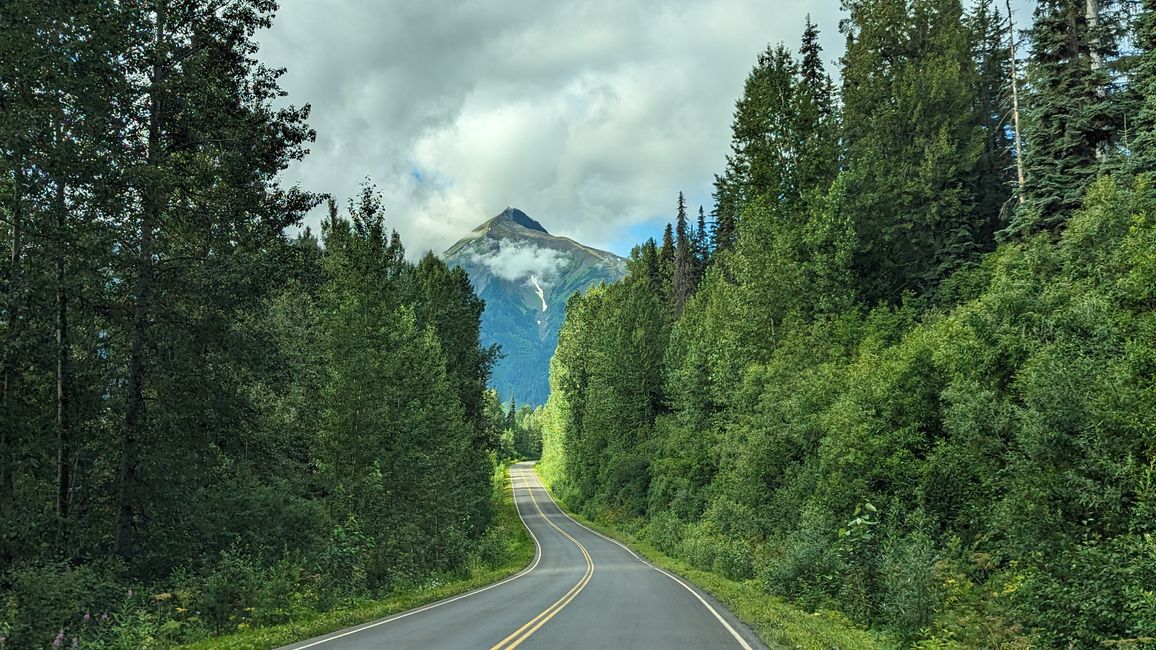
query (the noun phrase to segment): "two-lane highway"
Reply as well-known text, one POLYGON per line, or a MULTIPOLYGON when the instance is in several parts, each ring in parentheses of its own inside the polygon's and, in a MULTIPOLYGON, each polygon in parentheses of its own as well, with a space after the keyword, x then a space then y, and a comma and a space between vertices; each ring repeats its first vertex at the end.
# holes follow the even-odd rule
POLYGON ((477 648, 495 650, 554 648, 705 648, 752 649, 764 647, 750 630, 711 598, 679 578, 647 564, 627 548, 573 521, 558 508, 526 462, 510 469, 516 508, 539 548, 531 567, 518 575, 485 588, 369 623, 294 644, 285 649, 347 650, 377 648, 477 648))

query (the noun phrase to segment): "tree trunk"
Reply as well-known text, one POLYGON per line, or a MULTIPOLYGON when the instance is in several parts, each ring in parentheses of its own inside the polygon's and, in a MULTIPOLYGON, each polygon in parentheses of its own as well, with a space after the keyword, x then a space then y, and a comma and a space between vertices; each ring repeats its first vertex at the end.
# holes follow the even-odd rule
MULTIPOLYGON (((1086 0, 1086 17, 1089 33, 1088 46, 1090 62, 1090 68, 1094 73, 1104 68, 1103 47, 1100 35, 1101 26, 1099 0, 1086 0)), ((1104 161, 1110 153, 1110 142, 1105 139, 1096 143, 1095 154, 1097 161, 1104 161)), ((1107 89, 1103 84, 1098 84, 1095 91, 1097 100, 1102 102, 1107 100, 1107 89)))
POLYGON ((65 243, 67 239, 67 217, 65 201, 65 185, 58 180, 57 185, 56 202, 57 222, 56 298, 57 388, 57 428, 58 432, 57 493, 58 544, 60 549, 64 549, 68 532, 68 523, 72 492, 73 462, 72 398, 73 390, 70 348, 69 313, 69 294, 67 284, 67 271, 65 243))
MULTIPOLYGON (((161 210, 162 197, 158 178, 150 177, 145 180, 140 225, 137 277, 132 323, 126 414, 121 440, 121 459, 119 471, 119 496, 116 537, 116 553, 123 557, 130 557, 134 551, 136 518, 140 515, 137 488, 138 446, 146 427, 144 388, 146 373, 145 357, 148 343, 154 276, 153 254, 155 231, 161 210)), ((165 54, 164 49, 166 9, 164 0, 159 0, 156 5, 156 17, 153 70, 149 95, 149 110, 147 166, 154 168, 160 164, 162 155, 161 146, 165 54)))
POLYGON ((14 157, 15 164, 11 232, 8 275, 9 281, 6 310, 8 315, 7 343, 3 350, 2 407, 3 420, 0 424, 0 527, 6 532, 0 533, 0 564, 7 564, 11 561, 10 542, 14 521, 15 492, 14 487, 15 460, 16 384, 16 364, 19 357, 15 348, 19 345, 22 326, 23 291, 21 273, 22 268, 24 215, 21 194, 24 186, 23 159, 18 152, 14 157))
POLYGON ((1025 180, 1018 97, 1018 84, 1016 68, 1016 57, 1015 32, 1011 5, 1010 0, 1006 0, 1009 22, 1010 69, 1013 110, 1013 118, 1018 187, 1018 201, 1021 205, 1024 201, 1025 180))

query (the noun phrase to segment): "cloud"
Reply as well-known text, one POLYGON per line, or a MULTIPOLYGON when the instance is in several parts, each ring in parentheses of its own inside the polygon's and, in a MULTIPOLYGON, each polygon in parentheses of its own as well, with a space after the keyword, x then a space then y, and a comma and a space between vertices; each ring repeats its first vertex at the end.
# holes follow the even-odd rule
POLYGON ((319 135, 312 154, 286 172, 284 181, 346 197, 355 194, 358 182, 368 174, 383 190, 390 225, 399 230, 412 256, 429 249, 440 251, 507 205, 521 208, 552 232, 625 254, 625 235, 640 224, 671 218, 678 191, 685 191, 692 206, 709 205, 712 175, 721 170, 729 147, 731 114, 756 55, 769 43, 785 42, 795 50, 808 12, 818 24, 830 69, 841 52, 839 0, 800 2, 756 0, 647 0, 626 3, 615 0, 472 0, 460 2, 337 0, 284 0, 271 29, 258 35, 263 63, 288 69, 281 82, 290 102, 313 104, 311 123, 319 135))
POLYGON ((524 279, 530 284, 530 278, 536 279, 543 287, 547 286, 554 275, 559 272, 567 257, 560 251, 536 246, 530 243, 516 242, 509 240, 497 240, 498 251, 485 255, 475 254, 470 257, 473 263, 486 266, 493 275, 511 282, 524 279))

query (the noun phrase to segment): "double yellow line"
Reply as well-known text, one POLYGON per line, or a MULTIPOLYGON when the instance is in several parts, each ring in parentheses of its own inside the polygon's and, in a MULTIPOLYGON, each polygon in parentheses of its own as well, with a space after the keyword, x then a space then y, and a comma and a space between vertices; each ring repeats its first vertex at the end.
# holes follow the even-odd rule
POLYGON ((580 581, 559 599, 517 630, 495 645, 489 650, 512 650, 516 648, 552 618, 575 598, 584 588, 588 584, 594 573, 594 564, 590 555, 585 547, 576 539, 551 521, 542 510, 535 497, 525 474, 521 474, 521 478, 535 508, 542 517, 544 521, 576 545, 584 557, 587 564, 586 572, 580 581))

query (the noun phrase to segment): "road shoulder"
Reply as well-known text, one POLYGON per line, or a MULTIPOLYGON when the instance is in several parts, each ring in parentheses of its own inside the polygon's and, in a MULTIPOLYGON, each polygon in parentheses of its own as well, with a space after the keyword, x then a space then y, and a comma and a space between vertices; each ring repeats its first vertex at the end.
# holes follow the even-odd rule
POLYGON ((543 486, 560 509, 578 523, 621 543, 650 564, 685 580, 717 601, 754 632, 768 648, 797 648, 805 650, 824 650, 835 647, 851 650, 874 650, 885 647, 884 641, 869 631, 858 628, 849 620, 835 612, 809 613, 775 596, 765 593, 754 581, 740 582, 731 580, 710 572, 699 570, 680 560, 669 556, 623 532, 590 520, 574 512, 551 491, 546 479, 538 474, 536 465, 534 470, 543 486))

